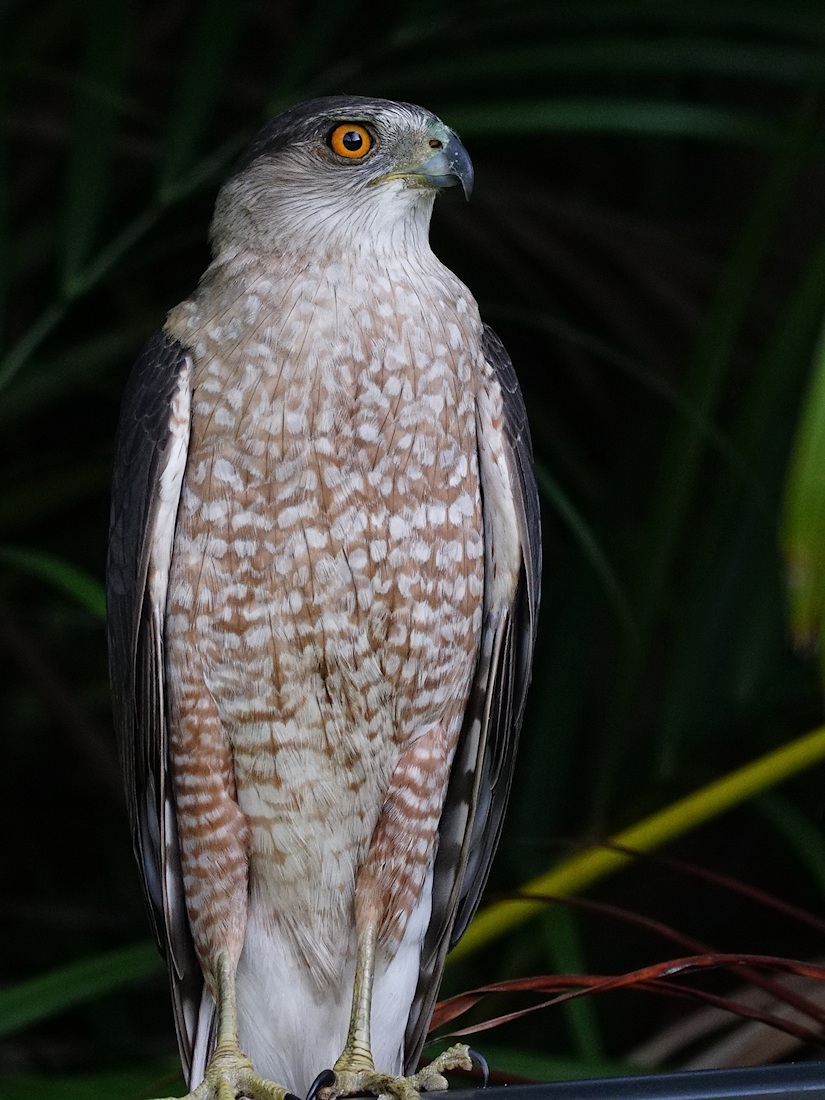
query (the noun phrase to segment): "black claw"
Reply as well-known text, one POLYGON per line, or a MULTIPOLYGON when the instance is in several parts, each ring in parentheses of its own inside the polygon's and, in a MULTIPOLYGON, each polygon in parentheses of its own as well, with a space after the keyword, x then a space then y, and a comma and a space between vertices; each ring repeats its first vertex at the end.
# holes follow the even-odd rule
POLYGON ((310 1087, 305 1100, 315 1100, 320 1091, 335 1084, 336 1078, 335 1072, 331 1069, 323 1069, 317 1076, 310 1087))
POLYGON ((483 1077, 482 1088, 486 1088, 489 1082, 489 1067, 486 1059, 481 1053, 471 1048, 468 1048, 468 1054, 471 1059, 481 1071, 483 1077))

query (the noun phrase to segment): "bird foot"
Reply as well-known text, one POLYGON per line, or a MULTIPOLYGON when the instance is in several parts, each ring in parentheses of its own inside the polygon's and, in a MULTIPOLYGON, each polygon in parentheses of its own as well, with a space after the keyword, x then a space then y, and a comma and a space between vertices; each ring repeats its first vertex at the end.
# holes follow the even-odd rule
POLYGON ((442 1090, 447 1088, 448 1084, 443 1074, 452 1070, 459 1069, 470 1071, 473 1067, 470 1049, 466 1044, 454 1044, 421 1069, 415 1074, 402 1080, 408 1081, 417 1092, 442 1090))
POLYGON ((400 1077, 379 1073, 372 1068, 336 1069, 335 1074, 335 1084, 319 1092, 321 1100, 335 1100, 339 1097, 370 1094, 380 1097, 392 1097, 396 1100, 419 1100, 420 1092, 446 1090, 449 1084, 443 1074, 454 1069, 472 1070, 472 1063, 468 1047, 464 1044, 455 1044, 416 1073, 407 1077, 400 1077))
POLYGON ((263 1078, 256 1074, 250 1060, 240 1051, 217 1052, 208 1064, 203 1081, 181 1100, 297 1100, 286 1088, 263 1078))

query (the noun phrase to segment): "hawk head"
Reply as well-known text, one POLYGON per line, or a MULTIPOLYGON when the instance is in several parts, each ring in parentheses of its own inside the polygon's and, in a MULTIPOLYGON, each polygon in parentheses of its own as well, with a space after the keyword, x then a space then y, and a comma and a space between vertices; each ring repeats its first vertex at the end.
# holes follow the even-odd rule
POLYGON ((471 160, 456 134, 431 113, 415 105, 365 97, 333 96, 310 100, 282 112, 256 135, 233 175, 228 179, 219 193, 211 234, 216 254, 239 246, 281 255, 295 247, 304 252, 314 243, 328 247, 333 241, 355 247, 367 237, 373 244, 400 226, 423 229, 425 238, 434 196, 440 189, 460 183, 468 197, 474 180, 471 160))

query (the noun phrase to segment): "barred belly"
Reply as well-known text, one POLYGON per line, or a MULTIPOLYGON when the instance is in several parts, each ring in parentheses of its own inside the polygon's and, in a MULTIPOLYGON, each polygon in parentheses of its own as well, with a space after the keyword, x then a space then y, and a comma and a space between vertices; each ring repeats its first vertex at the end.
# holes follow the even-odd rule
POLYGON ((177 789, 183 864, 195 940, 207 906, 211 927, 220 901, 206 896, 202 872, 220 858, 226 830, 245 830, 249 897, 295 948, 320 984, 340 973, 342 945, 352 947, 354 890, 384 812, 398 824, 395 832, 382 834, 375 875, 383 875, 381 942, 397 945, 432 862, 438 817, 473 672, 480 633, 484 559, 472 382, 475 364, 461 348, 473 345, 464 332, 432 329, 427 349, 413 350, 400 331, 398 347, 360 343, 349 362, 324 360, 325 334, 316 292, 311 345, 303 344, 300 370, 285 348, 273 356, 273 343, 239 349, 230 371, 205 336, 195 346, 192 434, 175 540, 167 617, 172 760, 188 760, 177 789), (193 754, 205 754, 220 789, 209 794, 190 766, 193 754), (234 822, 226 799, 234 799, 243 815, 234 822))

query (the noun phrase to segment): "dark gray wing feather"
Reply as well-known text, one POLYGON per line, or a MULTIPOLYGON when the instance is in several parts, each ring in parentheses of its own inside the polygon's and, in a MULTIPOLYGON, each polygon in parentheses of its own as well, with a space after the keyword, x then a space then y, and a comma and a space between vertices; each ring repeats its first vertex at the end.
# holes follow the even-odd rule
POLYGON ((110 671, 115 722, 125 782, 133 840, 155 938, 168 964, 181 1056, 188 1074, 201 1010, 203 979, 194 951, 185 910, 168 762, 163 641, 164 606, 158 606, 151 591, 150 570, 160 508, 160 481, 173 448, 172 413, 174 399, 191 366, 185 348, 162 331, 148 340, 127 383, 118 430, 114 469, 107 578, 107 607, 110 671))
POLYGON ((512 363, 496 333, 485 325, 482 351, 493 370, 503 397, 506 459, 514 499, 522 561, 518 581, 509 607, 502 612, 485 605, 480 652, 469 703, 452 768, 448 794, 439 829, 439 846, 434 866, 432 913, 423 948, 418 986, 407 1024, 405 1058, 408 1071, 417 1063, 425 1039, 447 952, 464 932, 479 903, 500 834, 511 782, 518 736, 523 717, 536 636, 541 566, 540 512, 526 410, 512 363))

